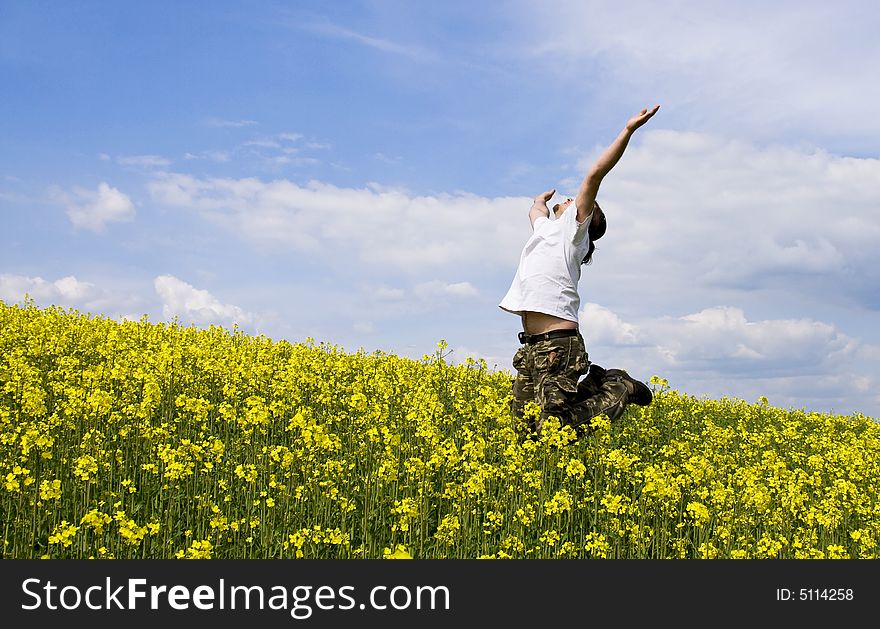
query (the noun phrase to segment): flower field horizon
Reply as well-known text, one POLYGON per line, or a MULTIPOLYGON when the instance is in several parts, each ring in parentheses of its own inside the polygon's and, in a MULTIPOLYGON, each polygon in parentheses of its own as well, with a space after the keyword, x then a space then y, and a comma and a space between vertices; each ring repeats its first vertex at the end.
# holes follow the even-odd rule
POLYGON ((702 399, 671 389, 661 376, 650 378, 655 400, 647 407, 631 406, 615 423, 597 417, 588 436, 551 422, 538 441, 519 438, 509 411, 512 374, 472 359, 456 365, 446 360, 444 340, 420 361, 383 352, 350 351, 311 339, 296 344, 223 328, 109 319, 55 306, 40 308, 28 300, 16 306, 0 302, 0 521, 3 527, 2 558, 411 558, 808 559, 877 559, 880 536, 880 423, 862 414, 843 416, 772 407, 764 397, 754 404, 733 398, 702 399))

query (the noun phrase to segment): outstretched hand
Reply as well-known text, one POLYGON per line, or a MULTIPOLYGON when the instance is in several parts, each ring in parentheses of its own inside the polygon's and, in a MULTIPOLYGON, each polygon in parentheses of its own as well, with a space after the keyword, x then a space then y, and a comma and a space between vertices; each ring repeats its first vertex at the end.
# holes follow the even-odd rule
POLYGON ((551 189, 536 196, 534 201, 540 203, 546 203, 552 198, 556 191, 555 189, 551 189))
POLYGON ((639 114, 636 115, 629 119, 626 124, 626 128, 631 131, 634 131, 646 123, 659 109, 661 105, 657 105, 650 110, 646 109, 642 109, 639 114))

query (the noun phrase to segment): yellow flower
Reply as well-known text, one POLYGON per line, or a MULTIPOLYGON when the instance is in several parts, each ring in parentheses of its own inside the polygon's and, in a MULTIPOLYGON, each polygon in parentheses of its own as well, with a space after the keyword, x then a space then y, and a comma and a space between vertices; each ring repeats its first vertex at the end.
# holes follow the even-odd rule
POLYGON ((96 534, 101 534, 105 525, 109 524, 112 520, 111 516, 96 509, 92 509, 82 517, 80 524, 90 527, 96 534))
POLYGON ((237 477, 244 480, 249 483, 253 483, 257 477, 257 473, 256 466, 252 464, 240 464, 235 468, 234 472, 237 477))
POLYGON ((40 485, 40 499, 45 501, 52 500, 56 500, 60 498, 62 493, 61 488, 61 481, 56 479, 51 481, 42 481, 40 485))
POLYGON ((74 474, 82 480, 87 481, 91 479, 93 475, 97 473, 98 467, 96 459, 90 455, 82 455, 75 460, 74 474))
POLYGON ((383 553, 383 559, 412 559, 411 555, 405 547, 405 546, 398 544, 393 551, 389 547, 384 548, 383 553))
POLYGON ((179 559, 209 559, 212 557, 213 547, 209 540, 193 540, 188 548, 176 552, 175 557, 179 559))
POLYGON ((573 503, 571 495, 567 490, 563 489, 557 491, 552 498, 544 503, 544 513, 547 515, 556 515, 571 511, 573 503))
POLYGON ((436 532, 434 534, 434 538, 439 542, 446 545, 450 545, 454 544, 460 533, 461 527, 458 515, 450 514, 443 517, 438 525, 436 532))
POLYGON ((64 519, 60 524, 54 528, 48 539, 49 544, 55 544, 67 547, 72 546, 73 538, 79 529, 80 528, 71 524, 64 519))
POLYGON ((686 506, 686 511, 696 527, 701 527, 709 522, 710 516, 708 508, 700 502, 691 502, 686 506))
POLYGON ((572 457, 565 466, 566 475, 579 479, 583 477, 586 471, 586 467, 581 460, 572 457))

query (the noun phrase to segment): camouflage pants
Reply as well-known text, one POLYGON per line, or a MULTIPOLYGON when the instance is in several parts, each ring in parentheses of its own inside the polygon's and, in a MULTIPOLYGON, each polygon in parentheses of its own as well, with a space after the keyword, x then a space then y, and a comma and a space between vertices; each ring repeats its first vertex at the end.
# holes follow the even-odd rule
POLYGON ((568 425, 583 431, 589 431, 589 423, 592 418, 603 414, 613 421, 623 413, 628 403, 626 385, 617 378, 603 378, 604 370, 597 366, 591 369, 582 335, 547 340, 522 345, 513 358, 513 365, 517 371, 513 384, 513 397, 511 408, 519 433, 538 434, 544 421, 551 416, 558 418, 563 425, 568 425), (525 418, 525 407, 528 402, 534 402, 542 409, 537 420, 525 418))

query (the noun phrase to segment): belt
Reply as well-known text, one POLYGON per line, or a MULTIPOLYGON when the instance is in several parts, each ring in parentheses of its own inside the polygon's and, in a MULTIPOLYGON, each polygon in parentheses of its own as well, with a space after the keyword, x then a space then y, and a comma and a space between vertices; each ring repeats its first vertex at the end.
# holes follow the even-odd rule
POLYGON ((518 337, 521 344, 530 344, 551 339, 575 336, 579 334, 579 330, 575 328, 573 329, 564 329, 552 330, 546 333, 529 335, 524 332, 519 332, 518 337))

